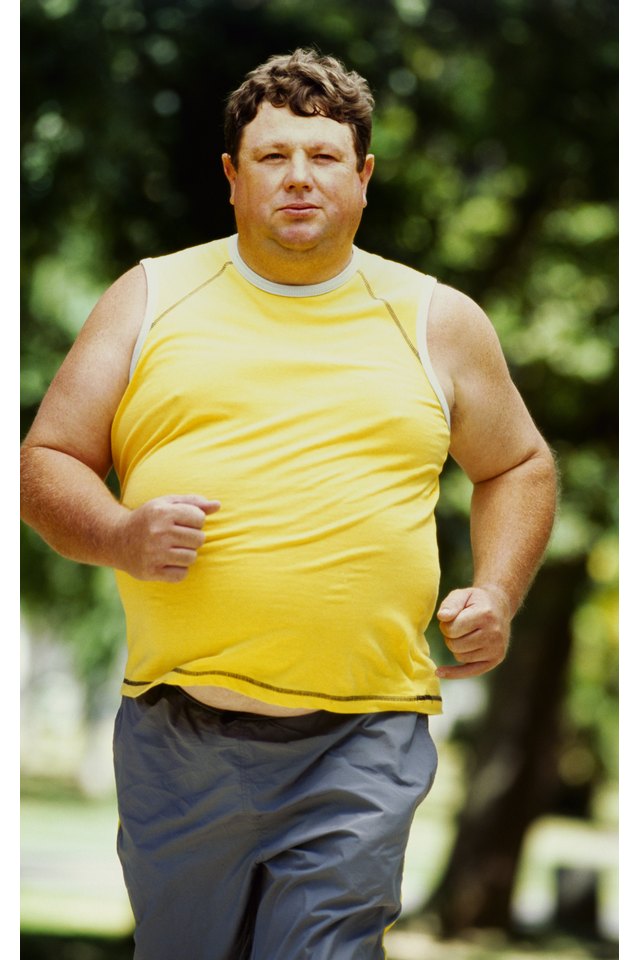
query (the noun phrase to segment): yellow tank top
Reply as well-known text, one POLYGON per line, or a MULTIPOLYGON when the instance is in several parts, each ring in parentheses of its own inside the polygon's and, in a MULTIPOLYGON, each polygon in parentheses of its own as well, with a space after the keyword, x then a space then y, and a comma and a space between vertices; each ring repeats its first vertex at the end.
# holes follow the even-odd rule
POLYGON ((235 236, 144 262, 148 285, 147 315, 134 354, 131 379, 113 422, 112 448, 123 504, 131 509, 159 495, 196 493, 222 502, 221 510, 204 521, 206 540, 183 583, 141 582, 120 571, 116 574, 127 622, 128 659, 122 693, 135 697, 156 683, 216 685, 277 705, 344 712, 399 710, 438 713, 441 708, 439 685, 424 635, 436 602, 439 579, 434 510, 449 442, 448 411, 426 351, 426 325, 429 302, 436 281, 411 269, 356 249, 348 269, 328 282, 310 286, 281 286, 258 277, 241 261, 235 236))

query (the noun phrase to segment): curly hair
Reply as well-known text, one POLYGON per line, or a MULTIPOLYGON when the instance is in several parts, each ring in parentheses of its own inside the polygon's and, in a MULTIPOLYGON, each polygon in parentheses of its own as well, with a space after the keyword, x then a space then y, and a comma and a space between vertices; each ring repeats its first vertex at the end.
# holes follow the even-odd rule
POLYGON ((254 119, 261 103, 266 102, 276 107, 288 107, 295 115, 307 117, 319 115, 351 126, 359 171, 363 168, 370 144, 374 101, 367 81, 355 72, 349 72, 341 62, 331 56, 324 56, 311 49, 298 49, 290 54, 273 56, 246 75, 244 82, 227 97, 224 116, 224 132, 226 149, 236 166, 243 128, 254 119))

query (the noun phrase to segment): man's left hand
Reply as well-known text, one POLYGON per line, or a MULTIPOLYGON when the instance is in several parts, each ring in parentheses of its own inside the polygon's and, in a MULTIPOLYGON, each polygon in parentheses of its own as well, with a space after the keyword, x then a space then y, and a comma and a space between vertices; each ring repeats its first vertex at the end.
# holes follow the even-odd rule
POLYGON ((439 667, 436 672, 438 677, 446 679, 460 679, 480 675, 494 668, 505 659, 508 647, 511 617, 511 610, 507 596, 498 588, 472 587, 452 591, 443 601, 437 613, 441 631, 447 646, 459 664, 439 667))

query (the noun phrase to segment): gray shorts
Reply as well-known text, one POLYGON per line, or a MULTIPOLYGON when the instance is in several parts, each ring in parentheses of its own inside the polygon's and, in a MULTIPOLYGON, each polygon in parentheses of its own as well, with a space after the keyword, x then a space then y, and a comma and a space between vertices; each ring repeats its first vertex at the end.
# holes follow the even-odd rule
POLYGON ((136 923, 136 960, 381 960, 383 934, 399 915, 402 870, 406 844, 415 809, 432 786, 437 760, 426 717, 415 713, 337 714, 322 711, 301 717, 276 719, 219 710, 202 705, 176 687, 160 686, 137 698, 123 698, 115 723, 114 753, 119 812, 118 849, 136 923))

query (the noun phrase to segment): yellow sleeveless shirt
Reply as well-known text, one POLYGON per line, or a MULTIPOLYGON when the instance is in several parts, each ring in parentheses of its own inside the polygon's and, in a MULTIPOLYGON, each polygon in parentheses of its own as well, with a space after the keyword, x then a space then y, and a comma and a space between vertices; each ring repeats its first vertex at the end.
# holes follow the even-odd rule
POLYGON ((134 354, 131 378, 112 425, 112 450, 124 505, 132 509, 159 495, 196 493, 222 502, 221 510, 204 521, 206 539, 183 583, 141 582, 118 570, 116 577, 126 615, 128 651, 122 694, 135 697, 157 683, 218 685, 274 705, 352 713, 397 710, 437 713, 442 709, 439 685, 424 636, 436 603, 439 575, 434 510, 449 443, 448 410, 427 355, 426 324, 434 278, 356 249, 347 270, 324 284, 285 287, 256 276, 239 257, 236 236, 143 262, 148 284, 147 314, 134 354))

